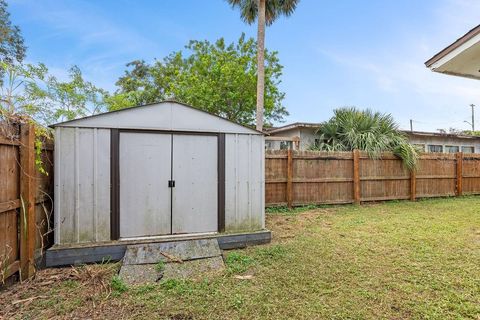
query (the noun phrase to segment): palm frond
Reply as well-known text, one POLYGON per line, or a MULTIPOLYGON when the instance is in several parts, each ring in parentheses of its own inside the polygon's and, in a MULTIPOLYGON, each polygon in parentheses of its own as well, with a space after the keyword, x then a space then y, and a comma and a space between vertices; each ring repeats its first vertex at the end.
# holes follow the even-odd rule
POLYGON ((364 110, 360 110, 354 107, 347 107, 334 110, 334 116, 328 121, 322 124, 316 134, 321 142, 314 149, 329 151, 350 151, 356 149, 366 151, 369 157, 374 158, 379 158, 382 152, 388 151, 392 152, 401 158, 407 168, 414 169, 417 163, 418 157, 418 151, 413 145, 409 144, 406 136, 398 130, 399 127, 390 114, 385 114, 368 109, 364 110))
MULTIPOLYGON (((265 18, 267 25, 271 25, 275 20, 281 16, 290 16, 295 10, 300 0, 266 0, 265 7, 265 18)), ((233 8, 237 8, 240 10, 240 14, 243 21, 249 24, 255 23, 258 15, 258 0, 226 0, 233 8)))

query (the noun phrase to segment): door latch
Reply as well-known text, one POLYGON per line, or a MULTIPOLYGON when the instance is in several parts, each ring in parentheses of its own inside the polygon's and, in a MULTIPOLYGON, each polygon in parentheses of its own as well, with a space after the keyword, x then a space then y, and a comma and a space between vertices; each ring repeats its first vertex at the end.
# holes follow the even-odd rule
POLYGON ((169 180, 168 183, 168 187, 170 188, 174 188, 175 186, 175 180, 169 180))

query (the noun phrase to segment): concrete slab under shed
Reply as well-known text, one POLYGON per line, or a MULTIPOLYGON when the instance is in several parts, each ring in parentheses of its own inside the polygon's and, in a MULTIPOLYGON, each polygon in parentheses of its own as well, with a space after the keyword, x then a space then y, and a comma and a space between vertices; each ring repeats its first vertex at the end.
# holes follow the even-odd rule
MULTIPOLYGON (((179 238, 160 238, 136 240, 129 240, 113 241, 98 243, 91 243, 64 245, 56 245, 46 250, 46 266, 49 267, 75 265, 108 261, 119 261, 124 257, 127 246, 130 245, 150 243, 157 243, 170 242, 174 240, 179 240, 179 238)), ((218 243, 220 249, 224 250, 242 248, 249 246, 270 243, 272 235, 270 230, 263 230, 258 232, 227 234, 216 234, 205 236, 187 235, 181 240, 202 239, 217 239, 218 243)))

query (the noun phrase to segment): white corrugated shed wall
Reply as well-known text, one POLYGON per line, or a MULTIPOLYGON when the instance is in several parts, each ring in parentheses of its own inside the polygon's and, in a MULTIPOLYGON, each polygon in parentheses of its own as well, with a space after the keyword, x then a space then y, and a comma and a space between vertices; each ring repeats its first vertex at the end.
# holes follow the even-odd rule
MULTIPOLYGON (((57 164, 55 174, 56 199, 55 204, 55 244, 61 244, 106 241, 110 241, 110 129, 56 127, 56 139, 55 160, 57 164)), ((226 134, 225 201, 225 232, 254 231, 264 229, 265 216, 264 211, 264 143, 263 136, 243 134, 226 134)))
POLYGON ((110 240, 110 129, 56 127, 55 132, 55 232, 55 243, 59 244, 106 241, 110 240))
POLYGON ((226 134, 225 139, 226 150, 225 155, 226 160, 225 173, 225 232, 250 231, 254 231, 264 229, 265 225, 264 200, 264 176, 264 137, 260 135, 238 134, 226 134))

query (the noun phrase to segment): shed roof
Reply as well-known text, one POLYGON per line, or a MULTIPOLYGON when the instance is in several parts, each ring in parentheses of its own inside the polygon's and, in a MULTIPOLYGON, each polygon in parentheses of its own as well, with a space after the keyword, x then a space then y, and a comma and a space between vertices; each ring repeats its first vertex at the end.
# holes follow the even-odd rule
POLYGON ((175 101, 162 101, 162 102, 127 108, 123 109, 80 118, 51 125, 51 127, 68 127, 101 128, 137 129, 154 130, 181 131, 204 132, 219 132, 232 133, 255 134, 264 134, 259 131, 196 108, 186 104, 175 101))

